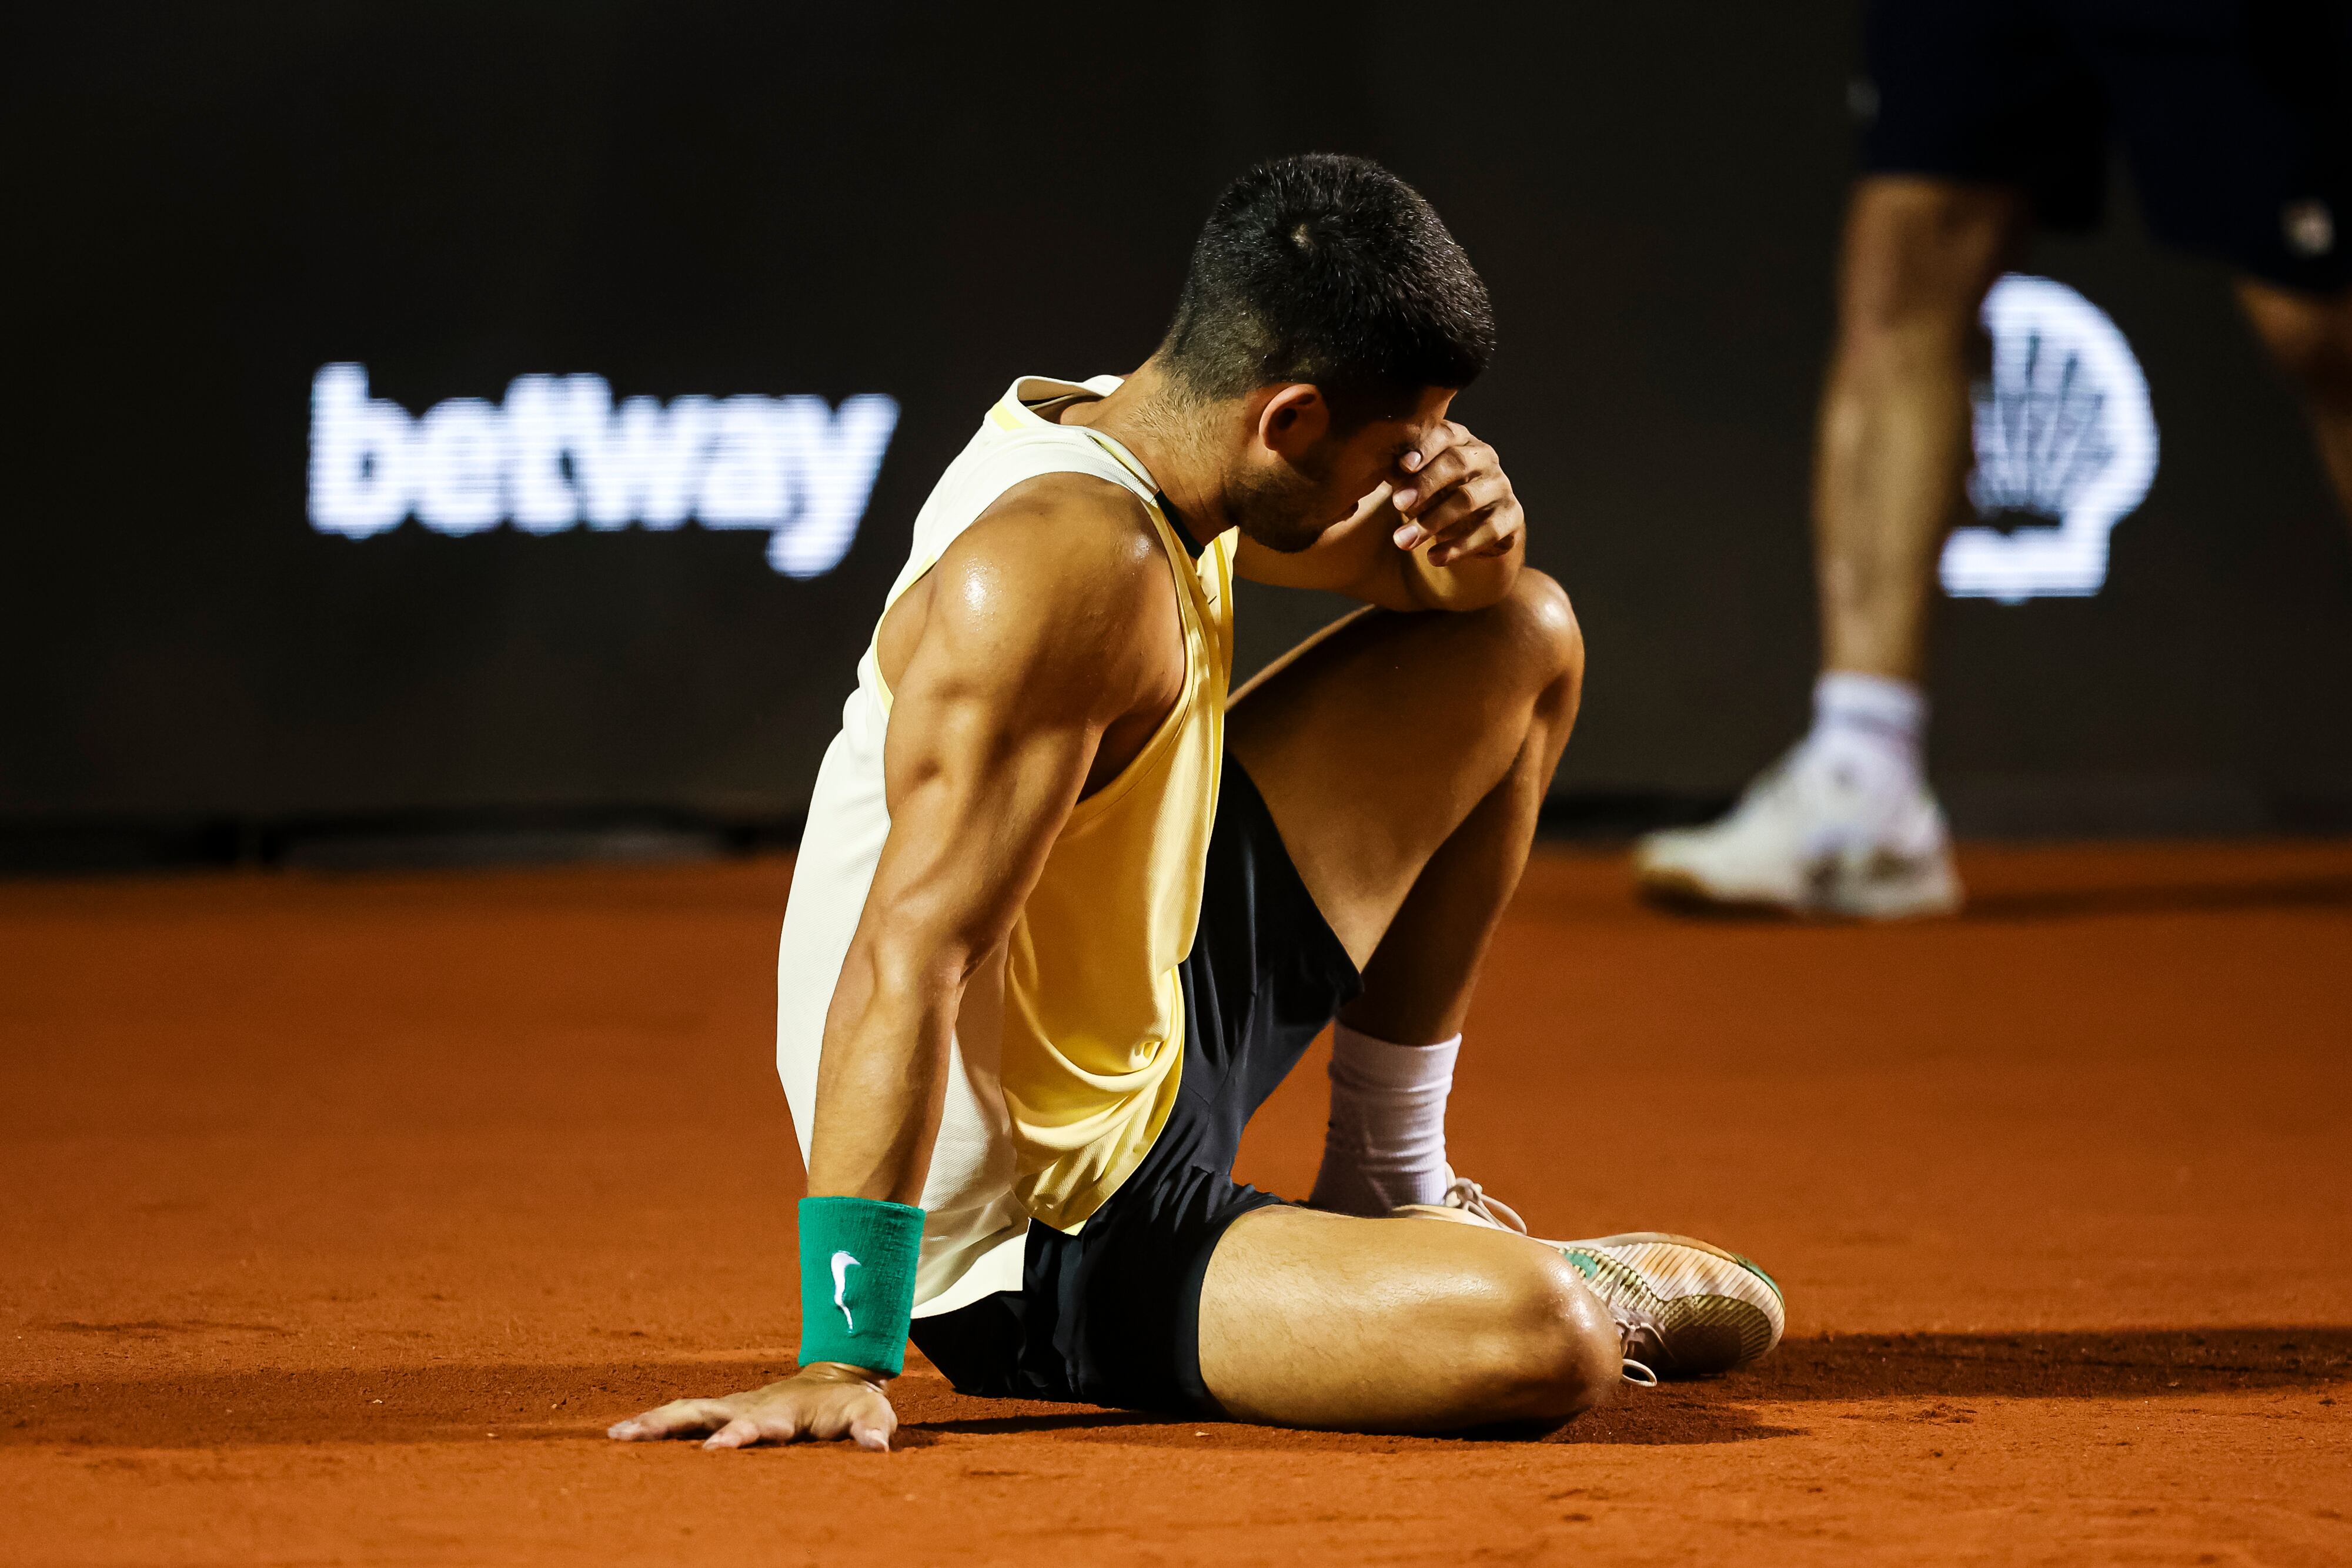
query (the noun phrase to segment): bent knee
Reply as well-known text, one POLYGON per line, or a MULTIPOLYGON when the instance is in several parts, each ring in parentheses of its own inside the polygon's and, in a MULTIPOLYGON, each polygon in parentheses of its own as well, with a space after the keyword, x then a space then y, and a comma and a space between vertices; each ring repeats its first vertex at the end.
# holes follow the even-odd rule
POLYGON ((1612 1392, 1622 1375, 1622 1351, 1616 1330, 1605 1308, 1564 1258, 1547 1252, 1537 1254, 1518 1278, 1511 1281, 1507 1318, 1503 1397, 1508 1419, 1563 1422, 1597 1406, 1612 1392))
POLYGON ((1566 686, 1571 695, 1580 686, 1586 654, 1580 627, 1567 591, 1554 578, 1531 567, 1520 570, 1507 598, 1499 607, 1508 618, 1515 638, 1533 657, 1532 666, 1544 672, 1547 685, 1566 686))

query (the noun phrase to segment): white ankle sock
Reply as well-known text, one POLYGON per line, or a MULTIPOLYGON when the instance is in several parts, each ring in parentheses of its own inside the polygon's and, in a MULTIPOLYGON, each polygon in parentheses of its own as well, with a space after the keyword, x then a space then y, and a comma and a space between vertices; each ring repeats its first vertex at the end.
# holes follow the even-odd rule
POLYGON ((1378 1216, 1402 1205, 1440 1201, 1446 1184, 1444 1112, 1461 1036, 1429 1045, 1411 1046, 1384 1042, 1339 1023, 1334 1025, 1330 1107, 1325 1151, 1309 1205, 1342 1214, 1378 1216))
POLYGON ((1819 762, 1853 769, 1872 795, 1906 794, 1920 786, 1923 777, 1923 746, 1927 701, 1922 689, 1913 683, 1852 672, 1830 672, 1820 675, 1815 687, 1813 724, 1806 743, 1808 753, 1819 762))

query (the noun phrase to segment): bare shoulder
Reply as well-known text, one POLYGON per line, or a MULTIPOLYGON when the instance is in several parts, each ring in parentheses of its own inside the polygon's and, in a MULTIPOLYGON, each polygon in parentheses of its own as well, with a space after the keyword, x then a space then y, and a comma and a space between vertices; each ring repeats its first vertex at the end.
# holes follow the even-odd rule
POLYGON ((1146 508, 1135 494, 1118 484, 1085 473, 1044 474, 1012 487, 982 512, 941 558, 941 566, 985 563, 991 570, 1037 586, 1086 585, 1108 595, 1137 591, 1149 583, 1155 569, 1164 578, 1163 554, 1146 508))
MULTIPOLYGON (((1016 685, 1032 704, 1056 706, 1055 695, 1097 713, 1122 711, 1142 693, 1162 685, 1166 650, 1181 644, 1166 555, 1145 507, 1133 493, 1110 481, 1082 474, 1055 474, 1024 482, 997 499, 946 549, 925 580, 919 628, 906 627, 929 660, 952 664, 956 682, 1016 685)), ((894 650, 883 649, 886 668, 894 650)))

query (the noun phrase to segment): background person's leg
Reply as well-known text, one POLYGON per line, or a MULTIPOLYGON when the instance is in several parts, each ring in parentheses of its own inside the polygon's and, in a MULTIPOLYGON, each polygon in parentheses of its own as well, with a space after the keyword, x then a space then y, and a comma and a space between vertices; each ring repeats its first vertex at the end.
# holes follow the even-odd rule
POLYGON ((1941 548, 1958 510, 1970 456, 1970 379, 1982 356, 1979 314, 1985 296, 2024 236, 2030 214, 2024 193, 2011 187, 1910 175, 1874 175, 1857 184, 1846 232, 1839 292, 1839 329, 1819 423, 1814 509, 1823 660, 1811 728, 1797 747, 1750 788, 1733 814, 1711 826, 1650 835, 1637 851, 1637 873, 1646 891, 1675 902, 1884 917, 1948 912, 1960 901, 1945 822, 1926 787, 1922 754, 1927 703, 1920 686, 1941 548))
POLYGON ((2323 296, 2294 291, 2250 277, 2241 277, 2236 287, 2240 301, 2256 333, 2301 395, 2322 458, 2347 521, 2352 521, 2352 292, 2323 296))
POLYGON ((1824 669, 1917 683, 1922 677, 1938 556, 1958 513, 1970 458, 1970 380, 1981 359, 1979 310, 2023 236, 2028 216, 2021 194, 2010 189, 1906 176, 1876 176, 1858 183, 1847 225, 1839 291, 1839 328, 1818 428, 1814 515, 1824 669))
POLYGON ((1220 1239, 1202 1285, 1199 1320, 1200 1365, 1208 1391, 1234 1417, 1287 1426, 1352 1430, 1443 1431, 1500 1423, 1559 1424, 1602 1401, 1621 1378, 1621 1341, 1609 1313, 1562 1256, 1514 1235, 1474 1227, 1337 1216, 1272 1207, 1244 1215, 1220 1239))

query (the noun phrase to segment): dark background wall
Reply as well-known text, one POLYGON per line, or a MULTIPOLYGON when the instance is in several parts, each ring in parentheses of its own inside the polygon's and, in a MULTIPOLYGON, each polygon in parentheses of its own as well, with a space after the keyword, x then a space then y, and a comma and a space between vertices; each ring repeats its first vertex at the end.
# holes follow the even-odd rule
MULTIPOLYGON (((1126 370, 1150 351, 1213 191, 1255 157, 1316 147, 1379 156, 1429 193, 1493 285, 1504 349, 1459 412, 1504 452, 1535 521, 1535 559, 1570 586, 1592 647, 1588 712, 1558 784, 1562 800, 1698 799, 1731 791, 1802 725, 1813 643, 1804 502, 1836 225, 1850 168, 1851 6, 1519 7, 1255 6, 1222 1, 1189 7, 372 5, 54 9, 8 50, 8 180, 19 280, 10 313, 5 569, 0 569, 0 824, 233 821, 599 808, 785 820, 800 806, 921 496, 1013 375, 1126 370), (391 533, 357 542, 314 533, 303 509, 311 376, 347 360, 412 412, 538 371, 597 371, 619 394, 889 392, 904 408, 856 547, 829 576, 796 582, 766 568, 759 532, 391 533)), ((2032 267, 2078 286, 2122 326, 2147 368, 2164 449, 2154 493, 2117 531, 2108 587, 2092 600, 1948 603, 1936 673, 1935 770, 1965 828, 2164 830, 2327 825, 2352 811, 2352 552, 2294 413, 2232 314, 2219 268, 2150 248, 2124 200, 2103 236, 2041 246, 2032 267)), ((1328 604, 1256 591, 1242 605, 1245 655, 1260 661, 1326 618, 1328 604)))

